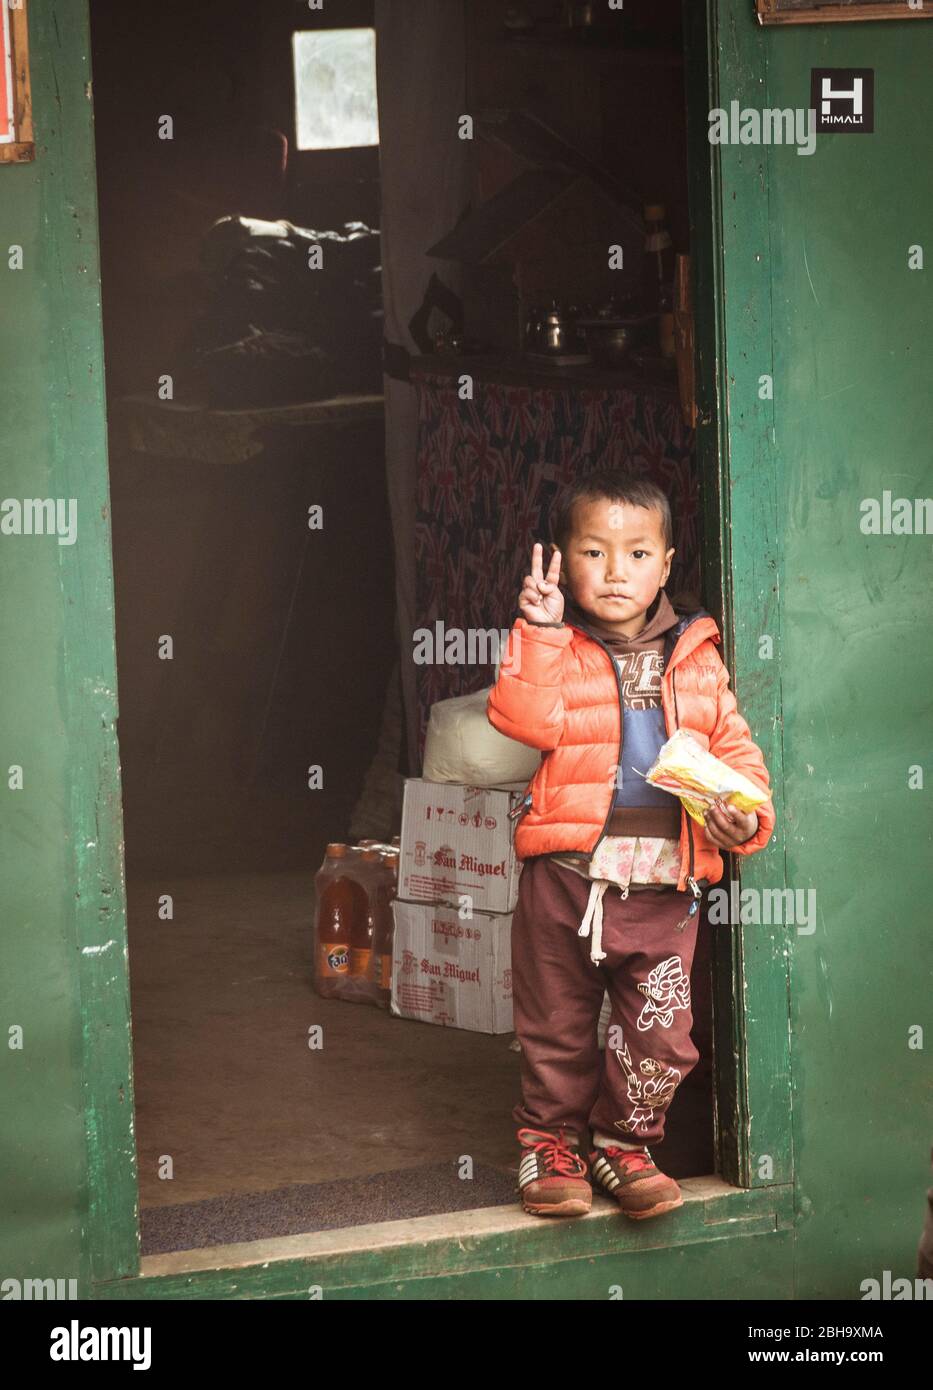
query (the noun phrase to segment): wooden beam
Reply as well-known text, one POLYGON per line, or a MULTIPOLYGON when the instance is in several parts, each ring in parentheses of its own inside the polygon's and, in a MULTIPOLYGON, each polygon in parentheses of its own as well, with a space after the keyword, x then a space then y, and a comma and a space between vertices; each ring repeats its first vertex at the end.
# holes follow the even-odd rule
POLYGON ((913 8, 908 3, 874 3, 854 4, 834 3, 798 9, 786 9, 786 0, 758 0, 756 7, 758 20, 761 25, 809 24, 933 18, 933 4, 920 10, 913 8))
POLYGON ((22 0, 20 8, 7 8, 13 88, 13 129, 17 138, 14 142, 0 143, 0 162, 26 162, 34 159, 35 153, 28 43, 28 30, 26 0, 22 0))

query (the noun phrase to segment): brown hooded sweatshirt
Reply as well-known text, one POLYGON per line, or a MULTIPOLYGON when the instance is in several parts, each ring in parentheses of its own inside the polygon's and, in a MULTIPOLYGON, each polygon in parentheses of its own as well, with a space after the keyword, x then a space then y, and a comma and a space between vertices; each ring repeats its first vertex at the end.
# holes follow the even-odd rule
MULTIPOLYGON (((565 616, 569 622, 597 636, 609 647, 618 669, 622 693, 622 773, 606 834, 612 836, 663 838, 679 841, 681 826, 681 804, 678 798, 645 782, 638 772, 646 773, 667 737, 661 701, 665 634, 678 623, 678 618, 663 587, 647 610, 645 626, 634 637, 615 636, 603 623, 580 610, 570 595, 565 600, 565 616)), ((591 857, 584 853, 565 852, 549 856, 586 872, 591 857)))

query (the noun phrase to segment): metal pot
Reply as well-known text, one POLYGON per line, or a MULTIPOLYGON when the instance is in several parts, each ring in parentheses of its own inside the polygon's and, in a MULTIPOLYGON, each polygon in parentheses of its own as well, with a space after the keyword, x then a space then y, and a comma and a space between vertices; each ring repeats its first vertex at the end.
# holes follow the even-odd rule
POLYGON ((611 317, 602 314, 595 317, 578 320, 578 326, 585 334, 587 349, 597 365, 609 368, 620 366, 627 362, 631 349, 642 344, 657 316, 649 314, 611 317))

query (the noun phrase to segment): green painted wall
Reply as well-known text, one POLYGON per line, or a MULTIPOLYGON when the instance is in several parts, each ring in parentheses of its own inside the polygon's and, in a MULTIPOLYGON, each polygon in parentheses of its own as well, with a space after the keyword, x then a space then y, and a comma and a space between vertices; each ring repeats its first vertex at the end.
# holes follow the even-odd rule
POLYGON ((77 541, 63 546, 54 535, 0 535, 0 643, 2 914, 0 921, 0 1112, 3 1118, 3 1166, 0 1229, 0 1277, 85 1278, 100 1255, 88 1249, 89 1166, 110 1134, 121 1147, 121 1182, 97 1198, 115 1212, 132 1205, 133 1154, 126 1146, 126 1117, 131 1098, 125 1000, 126 958, 115 725, 116 697, 95 184, 85 5, 59 0, 30 6, 31 63, 37 146, 35 163, 0 166, 0 406, 3 498, 77 498, 77 541), (82 1047, 94 1054, 110 1078, 100 1093, 83 1091, 82 1047), (94 1023, 81 1039, 80 991, 97 1000, 94 1023), (8 790, 10 765, 23 768, 23 791, 8 790), (23 1028, 23 1050, 9 1049, 10 1028, 23 1028), (22 247, 23 269, 9 269, 10 247, 22 247))
POLYGON ((858 1282, 886 1269, 913 1278, 933 1145, 930 1050, 909 1049, 910 1026, 930 1025, 933 976, 927 891, 933 829, 930 791, 908 790, 908 767, 931 762, 933 651, 928 635, 933 548, 930 536, 865 536, 860 531, 860 501, 889 489, 896 496, 933 497, 933 283, 933 181, 930 176, 929 132, 933 123, 933 22, 839 24, 758 30, 744 0, 720 3, 720 105, 808 107, 812 66, 875 69, 875 134, 821 136, 811 157, 786 147, 722 147, 722 180, 735 563, 755 569, 757 582, 735 614, 750 639, 768 631, 777 637, 782 682, 786 881, 790 888, 816 891, 816 932, 787 935, 791 966, 792 1128, 797 1188, 796 1285, 799 1297, 859 1297, 858 1282), (765 535, 778 557, 779 606, 768 617, 767 584, 754 558, 756 537, 765 535), (928 269, 908 270, 908 246, 923 243, 928 269), (774 374, 774 402, 757 399, 761 373, 774 374))

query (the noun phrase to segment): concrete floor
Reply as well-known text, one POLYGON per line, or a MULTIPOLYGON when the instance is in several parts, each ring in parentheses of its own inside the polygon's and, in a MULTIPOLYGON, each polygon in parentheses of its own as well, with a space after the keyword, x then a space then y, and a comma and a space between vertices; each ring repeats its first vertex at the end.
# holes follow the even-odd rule
MULTIPOLYGON (((310 984, 310 937, 313 908, 313 872, 137 880, 128 884, 131 989, 140 1199, 142 1207, 173 1205, 221 1195, 381 1173, 472 1155, 475 1161, 514 1172, 517 1164, 511 1109, 520 1093, 518 1054, 509 1048, 512 1034, 490 1036, 398 1019, 379 1009, 319 999, 310 984), (158 899, 167 892, 173 896, 173 920, 159 920, 158 899), (308 1029, 323 1025, 324 1049, 308 1049, 308 1029), (167 1155, 172 1161, 172 1179, 158 1176, 167 1155)), ((712 1172, 709 1065, 696 1067, 669 1111, 668 1140, 654 1152, 660 1165, 678 1177, 712 1172)))

